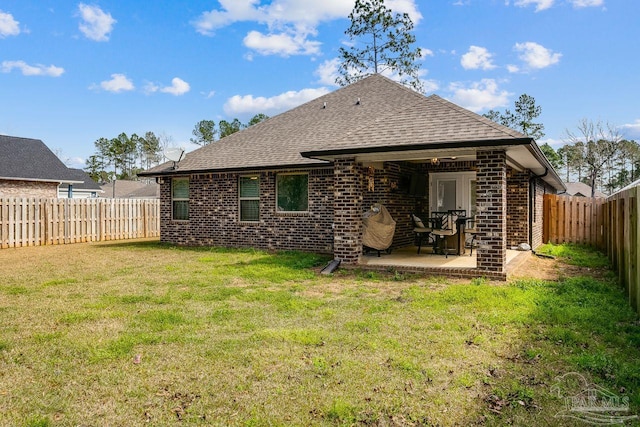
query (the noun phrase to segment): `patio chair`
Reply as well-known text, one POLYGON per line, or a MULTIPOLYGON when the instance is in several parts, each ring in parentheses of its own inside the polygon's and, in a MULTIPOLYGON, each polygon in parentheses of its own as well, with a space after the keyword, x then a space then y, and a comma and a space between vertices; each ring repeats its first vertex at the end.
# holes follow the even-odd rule
POLYGON ((427 238, 427 243, 431 237, 432 228, 426 226, 421 218, 414 214, 411 214, 412 220, 414 226, 413 230, 416 235, 418 242, 418 249, 417 254, 420 254, 423 240, 423 239, 427 238))
POLYGON ((474 218, 469 220, 468 220, 465 227, 465 232, 466 236, 470 236, 470 239, 468 239, 468 246, 470 249, 470 257, 471 255, 472 257, 475 240, 478 234, 478 232, 476 224, 476 220, 474 218))
POLYGON ((441 240, 444 240, 444 246, 443 251, 446 258, 448 258, 447 237, 456 235, 458 231, 457 225, 458 215, 452 214, 447 212, 442 219, 441 224, 439 228, 434 228, 431 233, 436 237, 436 244, 435 242, 434 247, 438 246, 441 240))

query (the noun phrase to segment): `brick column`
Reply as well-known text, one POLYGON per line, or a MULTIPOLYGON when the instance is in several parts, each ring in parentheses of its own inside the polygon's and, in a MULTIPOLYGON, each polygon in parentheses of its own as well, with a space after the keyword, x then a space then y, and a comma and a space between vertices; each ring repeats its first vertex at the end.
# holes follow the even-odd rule
POLYGON ((358 264, 362 250, 362 189, 360 172, 353 158, 349 159, 335 159, 334 164, 334 258, 340 260, 347 265, 354 265, 358 264))
POLYGON ((477 226, 478 232, 477 269, 497 273, 504 273, 506 269, 506 158, 505 151, 478 151, 476 156, 477 160, 477 226))

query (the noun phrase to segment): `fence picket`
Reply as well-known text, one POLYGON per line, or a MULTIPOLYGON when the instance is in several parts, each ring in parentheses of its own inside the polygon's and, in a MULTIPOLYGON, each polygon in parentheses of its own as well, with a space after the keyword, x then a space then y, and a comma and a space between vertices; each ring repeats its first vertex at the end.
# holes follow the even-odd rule
POLYGON ((63 244, 159 236, 160 227, 159 220, 160 200, 122 199, 39 199, 17 198, 0 198, 0 248, 63 244))

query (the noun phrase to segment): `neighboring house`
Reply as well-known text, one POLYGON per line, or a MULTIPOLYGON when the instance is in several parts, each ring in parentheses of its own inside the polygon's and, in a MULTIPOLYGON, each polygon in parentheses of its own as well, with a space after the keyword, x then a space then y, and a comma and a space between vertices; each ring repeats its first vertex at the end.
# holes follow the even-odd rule
MULTIPOLYGON (((591 197, 592 187, 584 183, 580 182, 568 182, 563 184, 565 184, 566 190, 565 194, 571 196, 587 197, 591 197)), ((595 192, 595 197, 600 198, 604 198, 609 197, 601 191, 597 190, 595 192)))
POLYGON ((0 135, 0 198, 5 197, 54 198, 58 197, 58 187, 79 184, 83 182, 76 177, 41 140, 0 135))
POLYGON ((85 170, 69 168, 69 171, 76 180, 81 183, 61 185, 58 188, 58 198, 72 198, 76 199, 81 198, 94 198, 98 197, 104 192, 101 188, 98 183, 93 180, 85 170))
POLYGON ((331 253, 345 265, 358 265, 362 252, 362 216, 375 202, 384 204, 397 222, 392 248, 413 245, 414 237, 410 214, 464 208, 476 221, 478 247, 476 267, 455 273, 500 278, 506 277, 506 248, 526 241, 535 248, 542 243, 543 194, 564 191, 563 183, 532 139, 434 95, 426 97, 379 75, 374 75, 189 153, 178 163, 169 162, 139 174, 156 178, 161 185, 161 240, 177 244, 288 249, 331 253))
POLYGON ((160 197, 160 187, 157 183, 146 180, 141 181, 121 180, 117 180, 110 183, 102 185, 101 188, 105 193, 100 197, 113 198, 131 198, 156 199, 160 197))

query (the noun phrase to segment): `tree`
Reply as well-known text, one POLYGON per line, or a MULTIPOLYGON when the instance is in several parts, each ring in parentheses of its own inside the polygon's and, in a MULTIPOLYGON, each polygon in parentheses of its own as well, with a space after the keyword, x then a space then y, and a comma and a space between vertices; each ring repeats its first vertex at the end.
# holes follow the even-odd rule
POLYGON ((247 127, 249 127, 259 123, 268 119, 270 117, 262 113, 259 113, 250 119, 246 126, 247 127))
POLYGON ((571 182, 571 175, 576 173, 578 177, 577 180, 581 182, 582 172, 584 168, 584 160, 582 156, 582 141, 572 145, 568 144, 558 149, 557 153, 562 158, 562 162, 565 167, 566 177, 566 182, 571 182))
POLYGON ((146 132, 144 137, 140 139, 139 144, 139 149, 141 161, 141 167, 147 169, 154 165, 158 164, 161 158, 161 154, 162 150, 160 146, 160 139, 152 132, 146 132))
POLYGON ((516 102, 514 112, 507 109, 504 113, 500 113, 492 109, 483 115, 493 121, 518 131, 536 140, 538 140, 544 137, 544 124, 536 123, 532 121, 541 115, 541 107, 535 105, 535 98, 523 93, 516 102))
POLYGON ((191 138, 190 141, 195 144, 203 146, 207 145, 215 141, 215 139, 217 132, 215 128, 215 122, 212 120, 200 120, 195 126, 192 132, 195 138, 191 138))
POLYGON ((419 79, 419 66, 416 61, 421 58, 421 48, 411 48, 416 39, 412 32, 414 25, 408 14, 394 13, 386 7, 383 0, 356 0, 354 8, 349 15, 352 24, 345 32, 354 43, 350 48, 341 47, 339 51, 342 60, 338 70, 339 76, 335 82, 341 86, 347 85, 374 73, 396 73, 402 84, 406 84, 419 92, 423 92, 424 88, 419 79))
POLYGON ((594 122, 587 119, 582 119, 577 126, 577 133, 566 130, 569 140, 575 145, 581 142, 582 153, 582 157, 586 166, 587 178, 589 184, 592 188, 592 192, 591 196, 595 197, 595 189, 597 181, 601 176, 604 168, 607 163, 618 151, 620 147, 621 137, 617 129, 610 124, 603 125, 601 122, 594 122))
POLYGON ((106 174, 105 170, 105 165, 102 159, 99 155, 92 155, 85 161, 86 165, 84 169, 94 181, 99 182, 105 182, 104 177, 105 179, 106 174))
POLYGON ((559 170, 563 163, 562 157, 547 143, 540 145, 541 150, 549 162, 554 169, 559 170))
POLYGON ((225 120, 221 120, 219 123, 219 127, 220 139, 225 137, 241 130, 245 127, 237 118, 234 118, 232 122, 229 122, 225 120))

